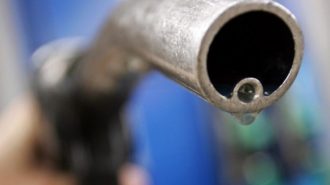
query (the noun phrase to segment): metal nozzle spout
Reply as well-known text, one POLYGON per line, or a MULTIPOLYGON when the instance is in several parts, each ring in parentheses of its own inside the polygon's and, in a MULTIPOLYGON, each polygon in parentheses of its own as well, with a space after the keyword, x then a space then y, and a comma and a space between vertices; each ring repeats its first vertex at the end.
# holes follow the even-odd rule
POLYGON ((86 71, 81 75, 85 77, 83 83, 90 89, 96 84, 87 79, 92 75, 99 73, 99 63, 106 61, 117 63, 113 60, 124 57, 112 57, 119 54, 113 51, 125 51, 123 55, 141 58, 154 67, 216 106, 230 113, 255 113, 272 104, 284 94, 293 82, 299 70, 303 53, 303 36, 294 16, 287 9, 275 2, 268 0, 256 0, 252 1, 236 0, 230 1, 224 0, 125 0, 115 10, 100 36, 96 41, 85 58, 84 64, 86 71))

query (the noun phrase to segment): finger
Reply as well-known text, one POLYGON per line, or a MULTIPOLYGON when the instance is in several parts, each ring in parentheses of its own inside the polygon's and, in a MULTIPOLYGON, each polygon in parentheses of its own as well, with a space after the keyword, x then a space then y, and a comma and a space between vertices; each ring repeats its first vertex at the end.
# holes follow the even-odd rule
POLYGON ((148 179, 147 175, 144 170, 134 165, 127 165, 121 169, 119 176, 119 181, 120 185, 149 185, 148 179))
POLYGON ((36 104, 33 99, 29 96, 25 96, 17 100, 1 114, 0 119, 0 171, 6 172, 13 171, 24 168, 28 166, 33 153, 32 151, 37 137, 40 124, 40 117, 38 108, 36 104))
POLYGON ((26 173, 14 174, 5 174, 7 175, 2 174, 0 175, 0 179, 1 185, 75 185, 74 179, 70 176, 53 172, 46 170, 41 171, 41 168, 40 170, 30 171, 24 172, 26 173))

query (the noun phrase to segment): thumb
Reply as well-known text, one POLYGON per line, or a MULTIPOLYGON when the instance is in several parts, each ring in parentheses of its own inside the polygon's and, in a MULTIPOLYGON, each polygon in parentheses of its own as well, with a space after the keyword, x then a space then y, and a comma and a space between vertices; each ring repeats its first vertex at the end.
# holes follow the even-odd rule
POLYGON ((34 147, 33 146, 37 140, 40 123, 40 117, 38 107, 32 98, 28 96, 23 97, 18 99, 1 114, 0 119, 0 172, 6 172, 15 171, 26 168, 30 165, 31 160, 33 152, 32 151, 34 147))

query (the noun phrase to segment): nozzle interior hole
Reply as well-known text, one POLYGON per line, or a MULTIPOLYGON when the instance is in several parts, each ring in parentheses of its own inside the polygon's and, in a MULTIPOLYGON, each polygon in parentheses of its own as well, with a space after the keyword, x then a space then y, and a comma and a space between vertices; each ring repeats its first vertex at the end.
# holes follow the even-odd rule
POLYGON ((265 11, 251 11, 237 16, 229 21, 223 26, 215 37, 209 49, 207 64, 208 74, 211 82, 218 92, 224 96, 230 98, 234 88, 239 81, 246 78, 255 78, 260 81, 264 89, 265 96, 271 95, 274 91, 280 87, 287 77, 291 70, 295 54, 295 44, 292 32, 284 21, 276 15, 265 11))

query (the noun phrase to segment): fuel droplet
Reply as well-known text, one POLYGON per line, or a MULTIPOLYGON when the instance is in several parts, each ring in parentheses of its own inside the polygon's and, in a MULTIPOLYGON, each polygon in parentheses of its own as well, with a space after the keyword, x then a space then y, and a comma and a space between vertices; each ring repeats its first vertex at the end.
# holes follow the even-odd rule
POLYGON ((248 83, 247 84, 243 84, 239 89, 237 93, 238 97, 241 101, 245 103, 249 103, 253 101, 256 95, 256 91, 254 86, 248 83))
POLYGON ((249 125, 253 123, 256 119, 260 112, 256 112, 254 113, 232 113, 233 116, 237 118, 240 122, 241 124, 245 125, 249 125))

